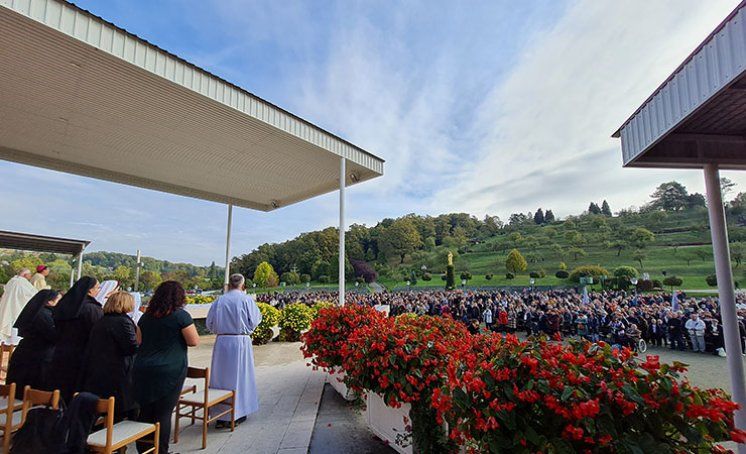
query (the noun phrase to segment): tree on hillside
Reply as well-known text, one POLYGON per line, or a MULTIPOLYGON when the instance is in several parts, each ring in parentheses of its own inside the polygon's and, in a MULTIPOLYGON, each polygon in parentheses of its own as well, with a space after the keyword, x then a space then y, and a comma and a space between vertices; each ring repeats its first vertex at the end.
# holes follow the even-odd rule
POLYGON ((648 206, 652 209, 659 209, 667 211, 677 211, 686 208, 689 204, 689 195, 686 189, 682 184, 675 181, 672 181, 659 185, 651 196, 652 200, 648 206))
POLYGON ((708 259, 711 255, 710 251, 700 248, 696 248, 693 252, 695 256, 699 258, 704 262, 708 259))
POLYGON ((697 207, 706 207, 706 200, 703 194, 697 193, 693 193, 688 196, 687 204, 687 208, 691 209, 697 207))
POLYGON ((740 266, 743 260, 746 255, 746 251, 745 244, 741 242, 737 242, 730 246, 731 259, 736 262, 736 267, 740 266))
POLYGON ((114 279, 118 281, 121 287, 126 288, 131 285, 131 272, 129 268, 123 265, 121 265, 114 270, 113 275, 114 279))
POLYGON ((384 230, 378 240, 379 248, 386 257, 398 257, 400 264, 404 262, 406 255, 411 253, 421 246, 422 242, 419 233, 410 220, 403 218, 397 220, 384 230))
POLYGON ((161 274, 155 271, 147 270, 142 272, 140 278, 140 283, 143 288, 147 290, 151 290, 156 288, 162 281, 161 274))
POLYGON ((545 223, 545 217, 542 209, 540 208, 539 208, 534 215, 534 223, 538 225, 541 225, 545 223))
POLYGON ((647 254, 643 251, 644 250, 638 249, 633 253, 632 258, 639 263, 641 268, 644 269, 643 261, 647 259, 647 254))
POLYGON ((579 257, 583 257, 587 255, 586 251, 583 249, 579 247, 572 247, 567 250, 568 254, 572 255, 574 260, 577 261, 579 257))
POLYGON ((617 251, 617 257, 619 257, 620 256, 622 251, 628 247, 628 242, 622 239, 616 239, 618 240, 611 241, 607 243, 608 247, 617 251))
POLYGON ((267 262, 261 262, 257 267, 252 280, 255 283, 262 288, 275 287, 279 284, 279 278, 272 265, 267 262))
POLYGON ((721 177, 720 180, 721 192, 723 197, 724 197, 733 190, 733 188, 737 185, 733 181, 725 177, 721 177))
POLYGON ((647 244, 651 242, 655 239, 655 235, 649 230, 642 227, 638 227, 633 229, 630 235, 629 239, 632 244, 639 249, 645 248, 647 244))
POLYGON ((598 215, 602 213, 601 209, 595 202, 591 202, 588 209, 588 213, 598 215))
POLYGON ((528 265, 526 260, 523 256, 517 249, 511 250, 506 259, 505 266, 508 271, 514 274, 525 271, 528 265))
POLYGON ((547 209, 544 216, 545 223, 551 223, 555 221, 555 216, 552 211, 553 210, 547 209))
POLYGON ((605 200, 603 200, 601 208, 601 211, 603 215, 611 217, 612 215, 612 213, 609 205, 607 201, 605 200))
POLYGON ((512 227, 518 227, 516 226, 526 225, 530 223, 533 223, 533 219, 522 213, 514 213, 510 215, 508 224, 512 227))

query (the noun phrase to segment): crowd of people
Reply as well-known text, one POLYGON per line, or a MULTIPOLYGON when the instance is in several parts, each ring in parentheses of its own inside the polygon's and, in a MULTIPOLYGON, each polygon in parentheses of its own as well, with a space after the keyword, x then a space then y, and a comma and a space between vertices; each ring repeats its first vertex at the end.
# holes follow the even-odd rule
MULTIPOLYGON (((45 286, 40 290, 31 283, 31 273, 24 268, 6 284, 0 303, 0 332, 3 342, 17 344, 8 365, 6 383, 15 383, 19 400, 23 398, 23 391, 26 386, 42 390, 59 390, 62 400, 69 405, 78 393, 104 398, 115 397, 115 421, 127 419, 150 423, 160 423, 159 453, 168 453, 172 414, 182 392, 188 368, 187 348, 199 345, 199 335, 191 316, 185 309, 186 293, 182 285, 174 280, 159 284, 144 311, 140 308, 139 295, 120 290, 114 281, 99 282, 93 277, 81 277, 64 295, 45 286)), ((254 380, 250 333, 261 321, 261 315, 253 299, 245 293, 244 278, 240 275, 233 275, 227 292, 214 303, 208 314, 207 327, 218 336, 212 361, 211 388, 236 390, 236 424, 258 409, 258 399, 254 380)), ((87 435, 93 427, 78 427, 80 433, 73 433, 72 425, 66 439, 71 446, 63 452, 83 452, 87 435)), ((153 444, 137 443, 139 453, 149 449, 153 444)), ((225 415, 218 425, 230 426, 225 415)))
MULTIPOLYGON (((346 302, 387 308, 391 316, 407 313, 434 315, 449 315, 464 322, 471 331, 486 329, 502 332, 524 332, 528 335, 542 333, 549 335, 580 336, 592 341, 604 340, 634 348, 638 339, 644 339, 648 345, 724 355, 722 322, 717 299, 710 297, 691 297, 683 293, 638 295, 632 292, 611 290, 586 293, 572 289, 537 290, 525 289, 521 291, 494 289, 490 290, 473 290, 442 291, 434 290, 367 293, 352 292, 346 295, 346 302)), ((298 301, 311 304, 315 301, 337 301, 336 292, 289 292, 258 296, 263 301, 280 306, 298 301)), ((739 296, 739 325, 742 349, 746 349, 746 301, 739 296)))

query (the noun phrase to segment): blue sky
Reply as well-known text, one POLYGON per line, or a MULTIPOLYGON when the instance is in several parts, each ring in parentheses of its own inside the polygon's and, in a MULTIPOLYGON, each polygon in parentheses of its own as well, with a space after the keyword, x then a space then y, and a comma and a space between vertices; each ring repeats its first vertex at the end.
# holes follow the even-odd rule
MULTIPOLYGON (((348 221, 372 224, 384 217, 464 211, 481 217, 488 213, 507 218, 511 212, 550 208, 559 216, 582 212, 591 200, 608 199, 613 209, 642 204, 658 183, 676 178, 693 190, 703 191, 702 175, 695 171, 622 170, 619 143, 609 136, 736 4, 737 0, 578 1, 289 1, 285 2, 232 0, 186 1, 78 0, 80 6, 248 90, 358 144, 387 160, 385 176, 348 190, 348 221)), ((134 253, 138 247, 148 256, 204 264, 223 261, 226 208, 218 204, 83 178, 0 161, 0 229, 93 239, 92 249, 134 253)), ((287 240, 300 233, 337 224, 336 193, 270 213, 235 210, 233 254, 245 253, 263 242, 287 240)), ((727 174, 741 186, 746 181, 738 172, 727 174)))

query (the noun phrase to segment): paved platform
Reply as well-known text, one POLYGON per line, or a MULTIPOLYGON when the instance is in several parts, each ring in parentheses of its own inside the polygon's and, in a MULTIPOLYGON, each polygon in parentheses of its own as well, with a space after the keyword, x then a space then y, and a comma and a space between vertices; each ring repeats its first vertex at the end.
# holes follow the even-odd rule
MULTIPOLYGON (((179 443, 170 445, 170 451, 181 453, 199 452, 207 454, 248 452, 259 454, 307 454, 325 382, 325 375, 308 367, 299 350, 300 343, 274 343, 267 345, 254 347, 257 380, 260 399, 260 410, 251 416, 232 433, 228 430, 216 430, 212 424, 208 431, 208 448, 201 451, 201 426, 190 426, 181 430, 179 443)), ((200 346, 189 351, 190 364, 199 367, 209 366, 214 336, 202 336, 200 346)), ((182 423, 188 424, 188 419, 182 419, 182 423)))

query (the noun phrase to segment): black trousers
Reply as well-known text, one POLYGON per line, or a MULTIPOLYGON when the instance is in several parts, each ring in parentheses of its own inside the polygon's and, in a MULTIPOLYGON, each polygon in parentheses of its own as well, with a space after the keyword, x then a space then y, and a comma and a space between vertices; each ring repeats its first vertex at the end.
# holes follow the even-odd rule
MULTIPOLYGON (((170 394, 158 400, 141 406, 138 421, 149 423, 160 423, 159 454, 168 454, 169 441, 171 433, 171 426, 172 414, 180 396, 181 390, 181 386, 170 394)), ((145 443, 137 442, 137 451, 141 453, 149 449, 152 445, 145 443)))

